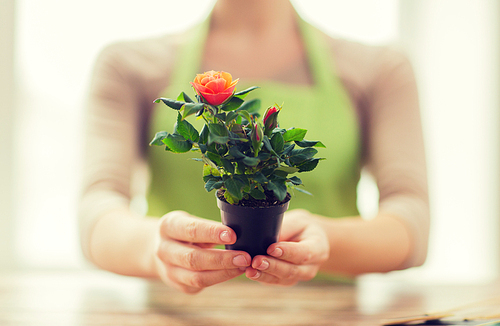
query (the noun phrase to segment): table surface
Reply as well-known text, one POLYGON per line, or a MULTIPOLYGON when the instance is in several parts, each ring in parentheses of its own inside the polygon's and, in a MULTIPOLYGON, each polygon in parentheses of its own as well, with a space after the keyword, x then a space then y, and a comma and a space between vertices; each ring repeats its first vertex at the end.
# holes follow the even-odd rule
POLYGON ((381 319, 406 316, 447 309, 500 295, 500 282, 480 285, 413 285, 390 281, 361 282, 356 285, 310 282, 291 287, 264 286, 252 281, 236 280, 213 286, 195 295, 188 295, 169 288, 160 283, 115 275, 100 271, 75 271, 71 272, 23 272, 0 274, 0 325, 167 325, 171 326, 180 325, 379 325, 381 319))

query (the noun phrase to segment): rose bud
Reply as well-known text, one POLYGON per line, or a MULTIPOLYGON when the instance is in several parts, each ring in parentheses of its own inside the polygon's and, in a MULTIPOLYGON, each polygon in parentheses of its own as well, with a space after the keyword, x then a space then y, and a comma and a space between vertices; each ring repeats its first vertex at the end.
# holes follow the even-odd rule
POLYGON ((281 109, 282 108, 277 105, 267 109, 264 115, 263 124, 264 122, 264 134, 268 136, 270 136, 270 135, 274 129, 278 126, 278 122, 277 117, 281 109))
POLYGON ((258 123, 255 123, 255 125, 252 125, 252 129, 251 140, 255 155, 256 156, 257 156, 260 150, 261 144, 262 146, 262 141, 264 136, 262 128, 258 123))
POLYGON ((205 103, 215 106, 221 105, 233 96, 236 84, 238 83, 239 79, 234 80, 233 82, 231 74, 221 71, 214 71, 212 70, 196 76, 194 80, 191 84, 197 93, 205 103))

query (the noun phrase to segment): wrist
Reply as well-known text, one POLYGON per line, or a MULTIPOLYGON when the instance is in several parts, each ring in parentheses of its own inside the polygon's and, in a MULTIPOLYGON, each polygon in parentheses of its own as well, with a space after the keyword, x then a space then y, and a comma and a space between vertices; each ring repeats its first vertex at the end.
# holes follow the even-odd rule
POLYGON ((149 234, 146 254, 144 256, 144 260, 142 264, 145 274, 152 278, 161 278, 162 273, 161 270, 162 265, 160 261, 157 256, 158 249, 160 242, 160 236, 159 227, 160 220, 156 218, 151 218, 147 217, 147 222, 149 225, 149 234))

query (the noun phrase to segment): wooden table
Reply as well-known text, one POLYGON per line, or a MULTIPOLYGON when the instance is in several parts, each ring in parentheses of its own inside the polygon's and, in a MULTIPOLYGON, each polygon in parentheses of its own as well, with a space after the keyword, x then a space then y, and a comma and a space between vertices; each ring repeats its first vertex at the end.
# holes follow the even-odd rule
POLYGON ((242 325, 378 325, 382 318, 407 316, 435 310, 440 310, 500 295, 500 283, 468 286, 463 285, 417 286, 386 281, 374 282, 363 282, 357 285, 344 285, 316 282, 311 282, 288 288, 263 286, 252 281, 232 281, 209 288, 196 295, 183 294, 168 288, 157 282, 148 282, 138 279, 119 276, 100 271, 81 271, 77 272, 29 272, 0 274, 0 325, 63 325, 67 326, 76 325, 242 325))

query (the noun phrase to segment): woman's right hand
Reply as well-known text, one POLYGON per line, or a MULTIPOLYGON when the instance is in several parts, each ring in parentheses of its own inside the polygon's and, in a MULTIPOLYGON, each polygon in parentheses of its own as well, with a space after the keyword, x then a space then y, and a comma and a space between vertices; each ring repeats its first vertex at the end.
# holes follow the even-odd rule
POLYGON ((217 222, 196 217, 182 211, 172 211, 162 217, 159 223, 159 234, 156 243, 156 249, 155 262, 157 273, 163 282, 184 292, 194 294, 209 286, 229 280, 244 273, 246 268, 251 265, 251 258, 248 253, 241 251, 224 250, 212 248, 218 244, 233 244, 236 240, 236 234, 232 229, 217 222))

